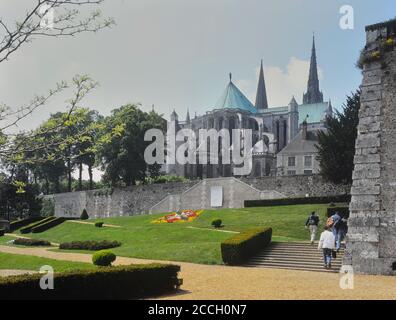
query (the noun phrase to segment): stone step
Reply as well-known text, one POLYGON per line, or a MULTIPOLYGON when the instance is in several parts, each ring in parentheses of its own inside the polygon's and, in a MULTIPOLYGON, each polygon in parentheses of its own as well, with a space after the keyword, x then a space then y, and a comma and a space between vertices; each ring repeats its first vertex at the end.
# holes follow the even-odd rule
POLYGON ((310 242, 286 243, 275 242, 259 253, 247 262, 245 266, 250 267, 277 268, 282 269, 311 271, 332 272, 339 272, 342 265, 342 260, 344 253, 344 249, 341 249, 337 254, 337 258, 332 260, 332 269, 325 269, 323 265, 323 255, 322 251, 317 249, 317 243, 311 246, 310 242))
POLYGON ((270 264, 264 265, 253 265, 255 264, 250 265, 248 264, 244 266, 246 267, 257 268, 270 268, 275 269, 294 270, 301 271, 320 272, 337 273, 340 271, 336 269, 326 269, 322 266, 321 268, 313 267, 301 267, 293 266, 287 267, 289 266, 269 265, 270 264))
MULTIPOLYGON (((248 261, 248 263, 260 265, 271 264, 285 265, 294 266, 323 266, 323 261, 302 261, 272 260, 257 260, 253 259, 248 261)), ((341 266, 341 261, 334 261, 331 265, 337 266, 341 266)))
MULTIPOLYGON (((257 254, 261 256, 266 255, 272 255, 270 254, 279 255, 286 255, 284 256, 290 255, 294 255, 317 256, 322 256, 324 252, 320 251, 316 250, 317 251, 304 251, 284 250, 265 250, 260 252, 257 254)), ((341 251, 336 254, 338 255, 344 255, 344 253, 345 252, 341 251)))
MULTIPOLYGON (((308 258, 298 257, 278 257, 268 256, 263 258, 261 257, 254 257, 248 261, 283 261, 292 263, 297 262, 318 262, 323 263, 323 258, 307 259, 308 258)), ((331 260, 336 263, 341 263, 342 261, 341 257, 336 259, 331 260)))

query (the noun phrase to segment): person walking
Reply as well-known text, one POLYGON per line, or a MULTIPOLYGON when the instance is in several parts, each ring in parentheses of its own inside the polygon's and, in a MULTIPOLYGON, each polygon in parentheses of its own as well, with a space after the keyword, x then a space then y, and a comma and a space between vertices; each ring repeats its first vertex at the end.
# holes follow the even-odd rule
POLYGON ((330 230, 329 226, 325 225, 324 230, 321 234, 318 246, 318 250, 323 250, 324 263, 324 267, 327 268, 331 268, 332 257, 332 253, 335 248, 335 237, 333 233, 330 230))
POLYGON ((337 252, 340 250, 342 234, 342 218, 340 214, 336 211, 331 217, 333 222, 332 227, 332 231, 335 237, 336 243, 336 248, 337 252))
POLYGON ((307 227, 309 227, 310 233, 310 237, 311 245, 313 245, 315 240, 318 227, 320 219, 319 220, 319 216, 317 216, 315 212, 312 212, 310 216, 308 218, 305 225, 307 227))

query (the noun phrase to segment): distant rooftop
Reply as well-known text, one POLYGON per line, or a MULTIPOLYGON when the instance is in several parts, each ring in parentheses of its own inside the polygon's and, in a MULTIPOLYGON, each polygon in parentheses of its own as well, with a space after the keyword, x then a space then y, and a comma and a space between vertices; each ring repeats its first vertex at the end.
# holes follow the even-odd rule
POLYGON ((257 110, 253 104, 249 100, 234 84, 231 79, 225 90, 223 94, 216 104, 214 109, 238 109, 252 113, 257 113, 257 110))

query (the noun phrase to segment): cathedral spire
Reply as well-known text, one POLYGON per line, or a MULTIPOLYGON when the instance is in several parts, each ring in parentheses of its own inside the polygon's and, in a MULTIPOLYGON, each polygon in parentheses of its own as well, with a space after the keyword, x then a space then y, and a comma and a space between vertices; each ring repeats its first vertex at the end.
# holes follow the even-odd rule
POLYGON ((303 103, 306 104, 320 103, 323 102, 323 95, 319 88, 319 82, 317 66, 317 62, 315 42, 315 37, 313 34, 313 39, 311 56, 310 65, 309 76, 307 90, 303 97, 303 103))
POLYGON ((190 124, 191 118, 190 120, 190 116, 189 109, 187 109, 186 122, 188 124, 190 124))
POLYGON ((261 62, 259 78, 257 91, 256 100, 255 106, 257 110, 268 109, 268 105, 266 91, 265 81, 264 76, 263 66, 263 62, 261 59, 261 62))

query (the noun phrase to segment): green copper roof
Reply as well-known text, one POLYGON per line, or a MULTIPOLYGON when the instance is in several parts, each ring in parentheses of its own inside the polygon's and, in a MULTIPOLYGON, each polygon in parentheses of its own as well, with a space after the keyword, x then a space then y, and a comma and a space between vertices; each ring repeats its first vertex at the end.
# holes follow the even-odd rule
POLYGON ((299 114, 299 123, 302 123, 306 118, 308 114, 308 117, 307 122, 310 123, 316 123, 321 121, 325 118, 325 114, 328 108, 328 102, 324 102, 322 103, 306 104, 300 105, 298 106, 299 114))
MULTIPOLYGON (((306 118, 308 114, 307 123, 316 123, 322 121, 324 118, 329 105, 327 101, 322 103, 308 104, 298 105, 299 115, 299 124, 301 124, 306 118)), ((271 107, 267 109, 260 112, 262 114, 283 114, 288 112, 288 107, 287 106, 283 107, 271 107)))
POLYGON ((230 81, 225 90, 223 94, 216 104, 214 109, 238 109, 252 113, 257 113, 257 111, 253 104, 249 101, 247 97, 234 85, 232 81, 230 81))

